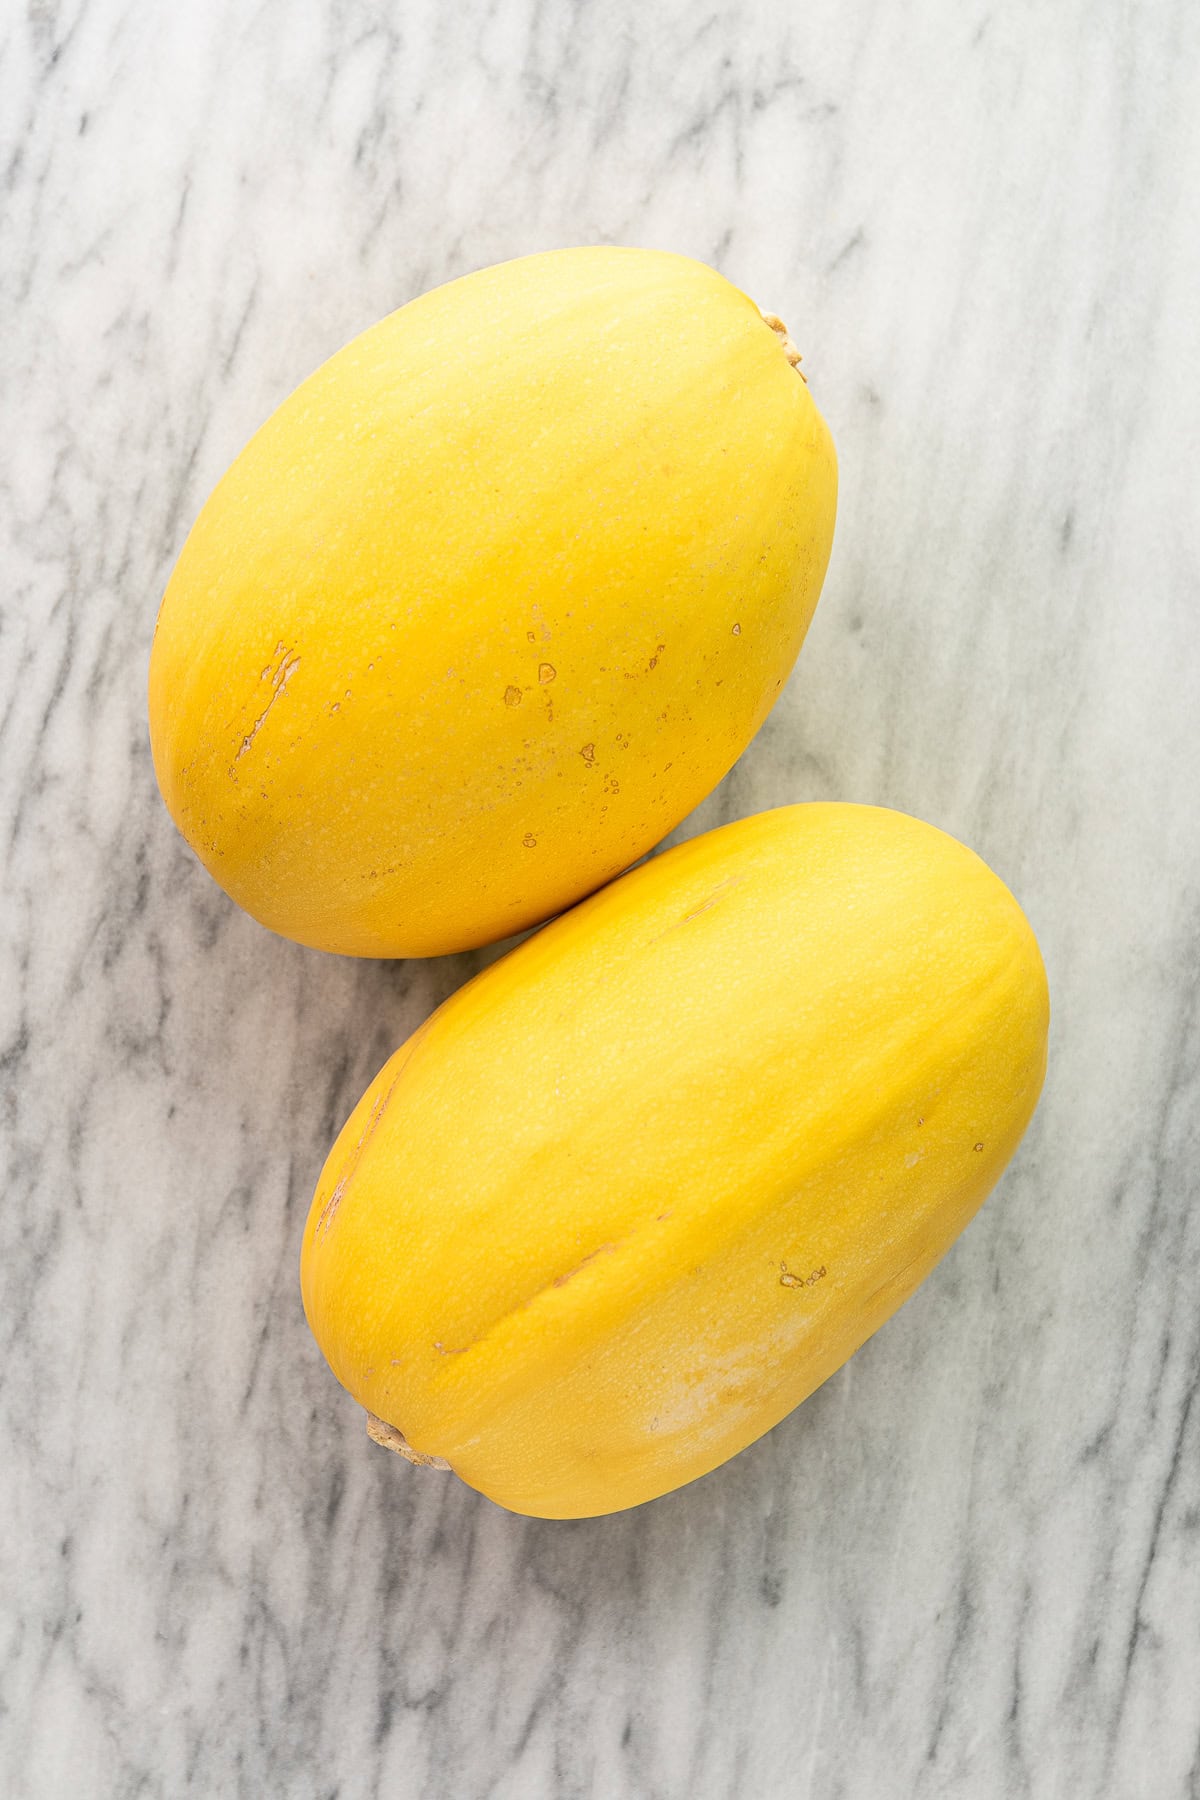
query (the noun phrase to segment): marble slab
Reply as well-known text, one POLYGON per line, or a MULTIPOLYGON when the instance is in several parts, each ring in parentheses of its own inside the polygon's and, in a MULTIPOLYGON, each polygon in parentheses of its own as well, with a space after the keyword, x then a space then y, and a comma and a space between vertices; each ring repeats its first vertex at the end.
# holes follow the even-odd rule
POLYGON ((3 1198, 0 1229, 0 1794, 22 1800, 199 1795, 341 1800, 932 1800, 1182 1800, 1200 1795, 1200 950, 1200 405, 1200 32, 1194 7, 1099 0, 697 5, 485 0, 372 7, 357 0, 131 6, 118 0, 32 0, 0 21, 0 441, 3 1198), (680 1494, 613 1519, 553 1525, 507 1515, 444 1474, 407 1468, 372 1445, 307 1335, 296 1280, 298 1235, 326 1146, 377 1065, 480 959, 382 965, 323 957, 270 937, 223 899, 175 835, 153 787, 143 703, 148 646, 164 578, 212 481, 288 388, 357 330, 436 281, 532 249, 591 240, 657 245, 707 258, 788 321, 841 452, 842 506, 829 582, 795 677, 745 758, 684 830, 799 798, 865 799, 915 811, 970 842, 1016 890, 1043 942, 1055 1008, 1049 1082, 1037 1120, 1002 1186, 920 1294, 797 1414, 733 1463, 680 1494))

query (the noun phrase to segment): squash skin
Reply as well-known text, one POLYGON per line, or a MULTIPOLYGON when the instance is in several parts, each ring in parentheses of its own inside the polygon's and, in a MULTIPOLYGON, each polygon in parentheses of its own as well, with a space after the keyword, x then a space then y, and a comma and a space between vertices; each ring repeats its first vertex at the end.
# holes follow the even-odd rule
POLYGON ((466 276, 405 306, 332 357, 275 412, 234 463, 202 509, 166 588, 151 655, 148 708, 155 770, 170 815, 216 881, 263 925, 312 947, 362 956, 428 956, 484 944, 546 919, 636 861, 712 790, 755 734, 796 659, 825 575, 836 508, 836 458, 827 428, 777 336, 745 295, 705 265, 668 253, 600 248, 546 253, 466 276))
POLYGON ((641 1503, 708 1472, 771 1428, 844 1362, 912 1293, 973 1215, 1007 1164, 1034 1109, 1044 1078, 1049 998, 1036 940, 1012 895, 976 855, 930 825, 882 808, 812 804, 765 813, 697 838, 641 866, 536 934, 459 991, 387 1063, 347 1122, 323 1169, 304 1234, 300 1277, 307 1319, 338 1379, 366 1408, 505 1508, 548 1518, 593 1516, 641 1503))

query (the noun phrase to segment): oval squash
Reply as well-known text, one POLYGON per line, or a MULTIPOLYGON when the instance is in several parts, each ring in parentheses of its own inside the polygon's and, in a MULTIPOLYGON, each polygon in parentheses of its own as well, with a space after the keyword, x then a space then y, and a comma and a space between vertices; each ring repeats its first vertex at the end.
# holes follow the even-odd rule
POLYGON ((1033 1111, 1044 1076, 1048 1005, 1044 971, 1032 931, 1006 887, 971 851, 929 825, 883 808, 812 804, 762 814, 688 842, 633 871, 529 939, 458 992, 386 1064, 346 1124, 321 1174, 302 1243, 302 1290, 308 1321, 336 1376, 375 1419, 374 1432, 421 1460, 438 1460, 506 1508, 550 1518, 601 1514, 648 1500, 712 1469, 773 1426, 844 1362, 912 1293, 976 1210, 1005 1167, 1033 1111))
POLYGON ((835 451, 782 328, 716 272, 686 257, 595 247, 533 256, 460 279, 404 307, 335 355, 276 410, 212 493, 187 540, 163 599, 151 657, 148 705, 155 770, 171 816, 216 881, 262 924, 308 945, 359 955, 430 955, 487 943, 548 917, 637 860, 713 788, 761 725, 800 649, 830 554, 836 495, 835 451))

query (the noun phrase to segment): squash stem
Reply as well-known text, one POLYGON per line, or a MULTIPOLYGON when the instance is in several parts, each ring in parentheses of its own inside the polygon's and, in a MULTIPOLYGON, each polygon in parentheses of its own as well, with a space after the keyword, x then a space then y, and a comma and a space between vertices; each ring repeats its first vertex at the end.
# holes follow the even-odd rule
POLYGON ((451 1465, 443 1458, 419 1452, 412 1447, 398 1429, 368 1411, 366 1415, 368 1436, 376 1443, 400 1455, 412 1465, 449 1471, 451 1465))
POLYGON ((787 327, 777 314, 761 312, 761 316, 764 322, 776 334, 788 362, 807 384, 807 379, 799 365, 802 359, 801 353, 791 338, 787 327))

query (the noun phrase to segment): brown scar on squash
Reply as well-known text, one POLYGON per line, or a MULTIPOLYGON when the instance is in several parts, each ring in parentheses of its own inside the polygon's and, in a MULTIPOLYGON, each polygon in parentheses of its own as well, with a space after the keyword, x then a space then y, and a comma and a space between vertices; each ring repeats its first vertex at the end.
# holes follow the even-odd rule
POLYGON ((553 1288, 561 1288, 586 1267, 598 1256, 615 1251, 616 1245, 612 1243, 606 1243, 599 1246, 582 1259, 578 1264, 554 1278, 551 1284, 553 1288))
MULTIPOLYGON (((614 1253, 618 1247, 618 1242, 609 1242, 600 1245, 586 1255, 574 1266, 558 1275, 517 1305, 507 1317, 511 1317, 524 1312, 544 1294, 563 1287, 601 1255, 614 1253)), ((463 1354, 482 1341, 502 1320, 498 1320, 479 1336, 460 1346, 449 1346, 439 1340, 433 1340, 433 1348, 441 1355, 455 1356, 463 1354)))
POLYGON ((708 897, 683 915, 655 937, 652 942, 658 941, 670 932, 680 928, 714 907, 726 893, 744 881, 745 877, 740 875, 727 878, 717 886, 708 897))
POLYGON ((314 1231, 314 1237, 318 1236, 329 1227, 339 1205, 349 1178, 348 1174, 340 1178, 322 1209, 314 1231))
POLYGON ((383 1093, 378 1096, 372 1107, 368 1121, 351 1154, 349 1164, 336 1183, 319 1216, 314 1231, 314 1239, 329 1229, 349 1183, 356 1171, 365 1147, 376 1129, 391 1098, 402 1069, 383 1093))
MULTIPOLYGON (((262 671, 260 679, 271 681, 272 692, 263 710, 241 742, 234 759, 235 764, 243 758, 250 749, 276 701, 284 691, 300 660, 299 654, 285 650, 280 646, 281 658, 277 667, 269 666, 262 671)), ((231 765, 230 774, 236 780, 235 770, 231 765)))
POLYGON ((411 1036, 407 1044, 407 1053, 385 1091, 378 1096, 372 1107, 369 1119, 350 1156, 348 1164, 321 1210, 313 1230, 314 1241, 330 1228, 347 1187, 355 1174, 366 1147, 378 1127, 415 1050, 443 1008, 439 1006, 411 1036))

